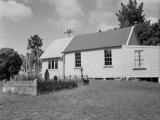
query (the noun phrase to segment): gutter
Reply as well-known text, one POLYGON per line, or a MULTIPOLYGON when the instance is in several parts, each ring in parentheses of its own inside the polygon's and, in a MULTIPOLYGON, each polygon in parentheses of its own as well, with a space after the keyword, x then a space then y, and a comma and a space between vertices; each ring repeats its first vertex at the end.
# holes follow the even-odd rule
POLYGON ((78 50, 66 51, 61 52, 63 53, 73 53, 78 52, 89 51, 98 50, 110 48, 121 48, 123 46, 121 45, 117 45, 119 46, 115 46, 103 47, 98 48, 84 49, 78 50))

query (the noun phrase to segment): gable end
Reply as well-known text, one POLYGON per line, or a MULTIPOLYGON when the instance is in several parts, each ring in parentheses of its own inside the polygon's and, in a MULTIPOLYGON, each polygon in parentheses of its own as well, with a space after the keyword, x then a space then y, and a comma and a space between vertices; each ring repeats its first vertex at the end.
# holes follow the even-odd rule
POLYGON ((126 45, 139 45, 138 42, 134 29, 134 26, 133 26, 129 35, 128 39, 126 43, 126 45))

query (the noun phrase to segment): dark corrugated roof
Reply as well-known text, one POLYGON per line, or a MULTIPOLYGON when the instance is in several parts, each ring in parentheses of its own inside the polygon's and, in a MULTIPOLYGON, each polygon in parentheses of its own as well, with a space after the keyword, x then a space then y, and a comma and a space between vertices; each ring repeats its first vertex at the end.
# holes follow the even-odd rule
POLYGON ((70 52, 83 50, 87 50, 100 48, 109 47, 114 47, 118 46, 125 45, 127 41, 131 31, 132 27, 128 27, 119 29, 105 31, 103 32, 93 33, 89 34, 79 35, 73 38, 71 42, 69 44, 64 51, 65 52, 70 52))

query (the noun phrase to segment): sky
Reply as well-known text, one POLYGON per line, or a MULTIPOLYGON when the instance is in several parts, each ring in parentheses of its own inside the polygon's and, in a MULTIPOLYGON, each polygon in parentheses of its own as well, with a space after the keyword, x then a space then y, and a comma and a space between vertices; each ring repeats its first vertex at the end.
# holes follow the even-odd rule
MULTIPOLYGON (((12 48, 24 55, 27 51, 27 39, 34 35, 34 34, 38 34, 43 40, 43 45, 42 49, 46 49, 51 42, 56 39, 67 37, 64 33, 67 29, 73 29, 73 35, 84 34, 89 33, 96 32, 100 29, 103 30, 107 30, 118 26, 119 24, 117 18, 115 14, 121 7, 121 2, 128 3, 128 0, 0 0, 0 48, 5 47, 12 48)), ((144 2, 144 13, 146 18, 151 20, 152 23, 156 22, 160 17, 160 0, 137 0, 139 3, 144 2)))

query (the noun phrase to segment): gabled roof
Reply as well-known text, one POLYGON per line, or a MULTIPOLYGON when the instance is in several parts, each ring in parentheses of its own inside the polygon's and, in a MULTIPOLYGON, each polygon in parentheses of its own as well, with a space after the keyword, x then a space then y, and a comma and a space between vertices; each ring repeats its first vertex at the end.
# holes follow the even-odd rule
POLYGON ((72 52, 76 51, 89 50, 102 48, 109 47, 115 47, 125 45, 131 42, 129 40, 133 37, 135 38, 135 34, 133 35, 132 34, 134 30, 132 29, 135 27, 125 27, 127 28, 122 28, 118 29, 105 31, 101 32, 88 34, 80 35, 77 36, 72 39, 72 40, 63 52, 72 52))
POLYGON ((72 37, 71 38, 67 38, 57 39, 53 41, 45 51, 40 58, 41 59, 53 58, 62 57, 63 54, 62 53, 69 43, 71 41, 72 37))

